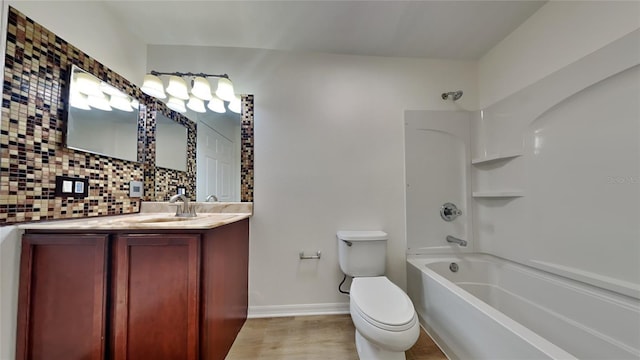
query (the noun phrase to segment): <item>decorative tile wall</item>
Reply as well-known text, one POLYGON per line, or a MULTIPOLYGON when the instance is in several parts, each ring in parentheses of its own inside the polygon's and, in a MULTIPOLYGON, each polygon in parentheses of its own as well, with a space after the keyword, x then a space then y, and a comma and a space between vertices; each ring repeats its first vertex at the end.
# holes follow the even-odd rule
POLYGON ((254 176, 254 134, 253 130, 254 126, 254 99, 253 95, 244 95, 242 99, 241 149, 241 201, 246 202, 253 202, 254 176))
POLYGON ((176 194, 178 185, 186 187, 186 193, 192 200, 196 201, 196 171, 197 125, 186 117, 179 114, 168 109, 164 103, 155 101, 149 105, 150 110, 148 116, 146 116, 146 125, 147 133, 145 147, 146 158, 145 165, 145 190, 148 194, 144 197, 148 201, 167 201, 171 196, 176 194), (161 112, 166 116, 187 128, 187 171, 179 171, 155 166, 156 142, 155 134, 156 124, 156 112, 161 112))
MULTIPOLYGON (((186 186, 188 194, 195 198, 196 170, 196 125, 185 117, 170 111, 164 104, 155 101, 145 95, 133 84, 13 8, 9 7, 0 130, 0 226, 20 222, 130 213, 139 211, 139 199, 128 197, 130 180, 144 181, 145 193, 143 200, 156 201, 165 200, 176 192, 177 185, 186 186), (141 100, 138 124, 138 163, 68 149, 64 147, 65 91, 71 64, 78 66, 129 94, 141 100), (188 170, 183 172, 155 167, 155 111, 160 111, 188 127, 188 170), (89 197, 82 199, 55 197, 55 175, 89 178, 89 197)), ((244 95, 242 99, 241 201, 253 201, 253 126, 253 95, 244 95)))
POLYGON ((128 197, 129 180, 143 180, 143 169, 142 164, 66 149, 63 140, 65 102, 64 95, 71 64, 75 64, 136 98, 142 98, 139 89, 119 75, 16 10, 10 7, 8 16, 7 37, 0 130, 0 225, 4 224, 49 219, 68 218, 137 212, 139 208, 139 199, 128 197), (56 175, 76 176, 89 179, 89 195, 86 199, 61 198, 54 195, 56 175))

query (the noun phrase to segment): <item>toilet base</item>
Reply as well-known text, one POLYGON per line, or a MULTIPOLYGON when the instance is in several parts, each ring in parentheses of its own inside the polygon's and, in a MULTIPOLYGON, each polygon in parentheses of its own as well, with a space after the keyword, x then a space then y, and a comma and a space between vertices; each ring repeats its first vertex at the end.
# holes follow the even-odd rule
POLYGON ((393 352, 382 349, 378 346, 372 343, 362 336, 356 328, 355 335, 355 341, 358 355, 360 360, 406 360, 405 353, 403 352, 393 352))

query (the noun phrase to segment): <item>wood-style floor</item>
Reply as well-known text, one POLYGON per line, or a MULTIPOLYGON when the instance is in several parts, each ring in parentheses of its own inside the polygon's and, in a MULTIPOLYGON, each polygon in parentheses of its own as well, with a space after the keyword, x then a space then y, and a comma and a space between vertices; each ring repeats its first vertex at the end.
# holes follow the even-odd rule
MULTIPOLYGON (((245 323, 226 358, 228 360, 237 360, 260 359, 264 360, 315 359, 358 360, 355 344, 355 329, 349 315, 333 315, 329 316, 312 316, 248 319, 245 323)), ((420 336, 416 344, 406 352, 406 360, 447 360, 445 356, 422 329, 420 336)))

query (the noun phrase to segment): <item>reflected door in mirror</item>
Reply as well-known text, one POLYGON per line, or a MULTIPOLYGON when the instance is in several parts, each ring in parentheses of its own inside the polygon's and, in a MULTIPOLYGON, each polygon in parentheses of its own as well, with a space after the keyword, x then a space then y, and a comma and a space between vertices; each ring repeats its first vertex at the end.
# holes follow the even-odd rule
POLYGON ((215 195, 219 201, 239 201, 239 192, 236 185, 239 181, 236 175, 236 158, 234 148, 234 142, 219 133, 207 125, 203 125, 198 127, 198 157, 197 161, 198 171, 198 181, 197 188, 199 201, 203 201, 210 195, 215 195))

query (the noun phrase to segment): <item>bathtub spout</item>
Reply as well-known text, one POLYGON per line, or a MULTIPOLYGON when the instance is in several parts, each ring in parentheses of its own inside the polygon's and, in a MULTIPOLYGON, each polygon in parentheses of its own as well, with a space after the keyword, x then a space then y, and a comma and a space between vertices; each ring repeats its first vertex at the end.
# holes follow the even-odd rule
POLYGON ((451 243, 455 243, 462 247, 466 247, 467 245, 467 241, 448 235, 446 238, 447 242, 451 243))

